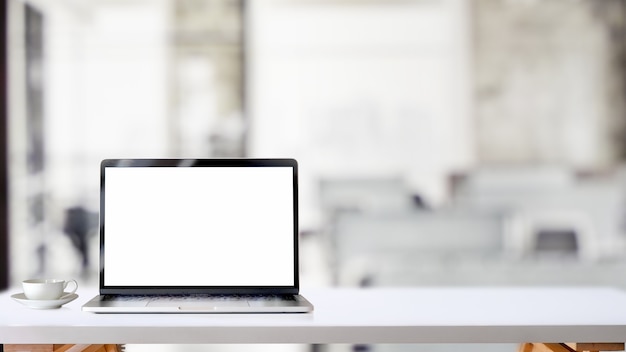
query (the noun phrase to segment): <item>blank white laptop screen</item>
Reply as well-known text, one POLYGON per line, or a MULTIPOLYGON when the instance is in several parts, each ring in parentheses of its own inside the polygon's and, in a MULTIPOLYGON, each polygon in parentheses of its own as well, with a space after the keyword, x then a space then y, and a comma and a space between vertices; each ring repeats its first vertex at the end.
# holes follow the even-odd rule
POLYGON ((293 169, 289 167, 110 167, 105 169, 105 217, 104 286, 294 286, 294 210, 293 169))

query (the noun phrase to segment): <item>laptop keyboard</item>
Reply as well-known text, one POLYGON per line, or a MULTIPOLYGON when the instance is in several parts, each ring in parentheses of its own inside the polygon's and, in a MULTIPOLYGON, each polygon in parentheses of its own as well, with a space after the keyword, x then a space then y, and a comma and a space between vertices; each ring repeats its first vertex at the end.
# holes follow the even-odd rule
POLYGON ((126 301, 143 302, 141 301, 152 302, 158 301, 163 302, 192 302, 196 301, 201 302, 213 302, 236 301, 254 301, 275 302, 279 301, 283 302, 296 300, 293 295, 227 295, 205 294, 189 294, 187 295, 104 295, 103 301, 107 301, 122 302, 126 301))

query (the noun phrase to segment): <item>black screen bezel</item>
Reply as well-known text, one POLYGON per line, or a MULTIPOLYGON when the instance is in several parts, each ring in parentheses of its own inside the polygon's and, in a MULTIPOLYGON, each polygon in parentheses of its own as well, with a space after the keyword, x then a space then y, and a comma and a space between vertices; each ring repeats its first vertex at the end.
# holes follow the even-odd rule
POLYGON ((219 159, 106 159, 101 162, 100 171, 100 224, 99 228, 100 244, 100 294, 123 294, 134 295, 157 294, 230 294, 234 293, 241 294, 297 294, 299 290, 299 251, 298 196, 298 164, 296 160, 291 158, 274 158, 270 159, 250 158, 223 158, 219 159), (104 257, 106 232, 105 227, 105 173, 106 169, 115 167, 288 167, 292 168, 293 190, 293 217, 294 221, 293 234, 294 282, 293 286, 117 286, 105 285, 104 279, 105 271, 104 257))

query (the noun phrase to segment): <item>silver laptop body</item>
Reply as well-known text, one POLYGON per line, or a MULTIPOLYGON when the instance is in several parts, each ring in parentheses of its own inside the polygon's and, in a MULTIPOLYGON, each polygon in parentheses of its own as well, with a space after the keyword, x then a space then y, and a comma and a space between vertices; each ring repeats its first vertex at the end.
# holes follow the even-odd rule
POLYGON ((83 305, 82 310, 97 313, 300 313, 313 311, 313 305, 299 294, 298 223, 298 177, 297 162, 292 159, 108 159, 101 162, 100 226, 100 264, 99 295, 83 305))

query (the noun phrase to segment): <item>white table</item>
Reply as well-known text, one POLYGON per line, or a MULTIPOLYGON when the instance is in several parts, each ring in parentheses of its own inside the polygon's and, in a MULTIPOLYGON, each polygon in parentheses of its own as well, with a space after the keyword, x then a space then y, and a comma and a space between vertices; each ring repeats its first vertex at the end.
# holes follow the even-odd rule
POLYGON ((626 292, 609 288, 492 288, 309 289, 302 292, 316 307, 312 314, 224 315, 198 314, 97 314, 82 312, 79 307, 97 293, 95 289, 80 289, 78 299, 57 310, 33 310, 14 301, 9 297, 20 290, 10 290, 0 293, 0 344, 162 344, 253 343, 484 343, 569 342, 623 343, 626 339, 626 292))

